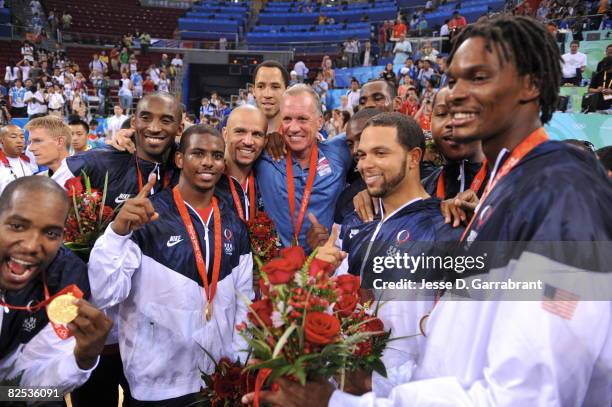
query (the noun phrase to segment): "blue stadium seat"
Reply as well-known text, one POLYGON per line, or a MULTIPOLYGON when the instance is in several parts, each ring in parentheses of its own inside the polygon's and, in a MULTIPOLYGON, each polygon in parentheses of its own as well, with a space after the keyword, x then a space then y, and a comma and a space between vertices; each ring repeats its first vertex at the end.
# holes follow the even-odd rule
POLYGON ((370 35, 369 29, 360 29, 356 30, 346 30, 338 31, 338 30, 314 32, 289 32, 269 33, 253 32, 247 34, 247 42, 250 44, 263 44, 286 43, 294 43, 301 42, 305 43, 319 41, 343 41, 349 38, 354 37, 363 40, 368 39, 370 35))
MULTIPOLYGON (((359 22, 363 16, 368 16, 369 22, 395 19, 398 10, 394 7, 392 8, 378 8, 371 10, 353 10, 328 12, 322 13, 329 18, 333 18, 338 22, 342 22, 345 20, 348 22, 359 22)), ((287 25, 300 24, 312 24, 319 18, 319 13, 261 13, 259 20, 260 24, 280 25, 283 24, 287 25)))
POLYGON ((208 20, 185 18, 180 18, 178 26, 179 30, 184 31, 213 31, 235 33, 238 31, 239 22, 235 20, 208 20))

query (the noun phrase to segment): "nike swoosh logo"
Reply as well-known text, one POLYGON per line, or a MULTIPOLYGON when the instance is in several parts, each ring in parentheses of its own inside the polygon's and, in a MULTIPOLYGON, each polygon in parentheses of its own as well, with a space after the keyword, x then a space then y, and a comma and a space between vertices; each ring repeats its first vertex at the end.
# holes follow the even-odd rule
POLYGON ((122 194, 115 198, 115 203, 119 204, 123 203, 129 199, 130 195, 128 194, 122 194))
POLYGON ((181 240, 169 241, 167 243, 167 247, 172 247, 183 241, 183 239, 179 239, 181 240))

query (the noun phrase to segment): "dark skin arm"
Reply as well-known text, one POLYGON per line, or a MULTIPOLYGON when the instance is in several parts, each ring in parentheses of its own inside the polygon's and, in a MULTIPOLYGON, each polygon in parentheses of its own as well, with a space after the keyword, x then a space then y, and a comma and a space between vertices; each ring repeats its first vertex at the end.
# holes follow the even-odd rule
POLYGON ((113 322, 101 311, 97 309, 85 300, 79 299, 73 302, 78 308, 78 315, 72 322, 68 324, 68 328, 74 336, 76 340, 76 345, 74 351, 77 364, 82 370, 88 370, 94 367, 97 359, 104 347, 107 336, 111 329, 113 322))

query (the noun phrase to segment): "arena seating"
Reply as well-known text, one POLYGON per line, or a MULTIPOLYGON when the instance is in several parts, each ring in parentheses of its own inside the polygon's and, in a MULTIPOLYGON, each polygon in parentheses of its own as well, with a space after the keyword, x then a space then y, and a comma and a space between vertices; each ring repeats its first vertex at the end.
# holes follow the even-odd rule
POLYGON ((85 33, 92 33, 110 35, 120 35, 138 30, 147 32, 154 38, 171 38, 177 25, 177 19, 185 10, 162 8, 150 8, 140 6, 137 0, 107 0, 103 2, 74 0, 42 0, 47 10, 57 10, 59 14, 66 10, 73 18, 71 27, 69 31, 85 33))
POLYGON ((235 36, 242 33, 249 15, 250 3, 221 3, 214 1, 206 1, 195 6, 182 17, 178 22, 178 26, 181 33, 181 39, 213 40, 217 40, 223 36, 232 41, 235 36))

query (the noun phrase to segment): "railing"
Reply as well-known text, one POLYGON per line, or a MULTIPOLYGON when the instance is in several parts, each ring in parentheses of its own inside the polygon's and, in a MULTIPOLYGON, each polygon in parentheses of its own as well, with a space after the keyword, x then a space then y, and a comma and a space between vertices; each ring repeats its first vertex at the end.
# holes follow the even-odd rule
POLYGON ((140 0, 140 5, 144 7, 172 8, 177 9, 188 9, 192 7, 196 0, 140 0))

